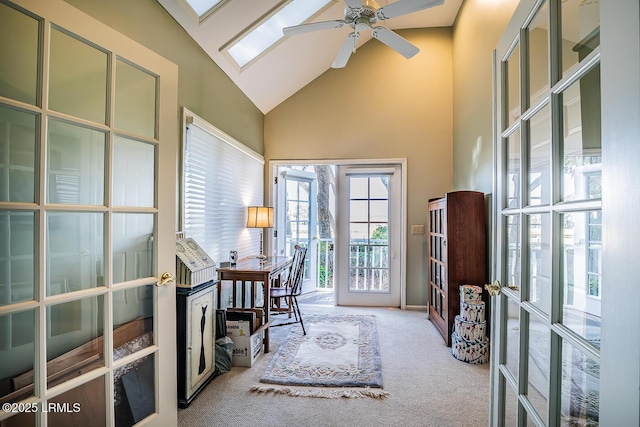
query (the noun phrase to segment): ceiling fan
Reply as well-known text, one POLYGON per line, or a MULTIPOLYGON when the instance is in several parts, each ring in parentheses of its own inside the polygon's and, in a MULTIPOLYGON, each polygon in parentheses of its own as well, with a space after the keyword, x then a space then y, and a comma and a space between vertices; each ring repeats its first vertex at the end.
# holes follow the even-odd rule
POLYGON ((346 25, 353 28, 353 32, 349 34, 343 43, 332 65, 333 68, 342 68, 346 65, 351 55, 355 50, 355 45, 361 31, 369 28, 372 32, 372 36, 407 58, 413 57, 419 50, 418 48, 393 31, 383 26, 374 26, 377 21, 382 21, 443 4, 445 0, 399 0, 380 8, 374 0, 344 0, 346 4, 344 20, 335 20, 318 22, 286 27, 282 30, 285 36, 333 28, 340 28, 346 25))

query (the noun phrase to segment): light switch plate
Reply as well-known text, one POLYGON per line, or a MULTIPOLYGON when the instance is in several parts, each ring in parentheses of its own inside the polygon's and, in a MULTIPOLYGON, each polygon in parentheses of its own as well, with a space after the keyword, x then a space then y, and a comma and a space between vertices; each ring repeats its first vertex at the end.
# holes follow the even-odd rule
POLYGON ((412 235, 425 234, 425 226, 423 225, 412 225, 411 228, 411 233, 412 235))

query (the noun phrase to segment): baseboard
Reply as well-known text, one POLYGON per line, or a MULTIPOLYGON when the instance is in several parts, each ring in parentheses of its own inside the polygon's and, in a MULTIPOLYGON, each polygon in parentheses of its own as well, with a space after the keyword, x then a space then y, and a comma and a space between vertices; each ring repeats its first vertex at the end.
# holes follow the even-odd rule
POLYGON ((419 311, 423 311, 426 313, 428 313, 427 306, 421 305, 406 305, 405 308, 405 310, 419 311))

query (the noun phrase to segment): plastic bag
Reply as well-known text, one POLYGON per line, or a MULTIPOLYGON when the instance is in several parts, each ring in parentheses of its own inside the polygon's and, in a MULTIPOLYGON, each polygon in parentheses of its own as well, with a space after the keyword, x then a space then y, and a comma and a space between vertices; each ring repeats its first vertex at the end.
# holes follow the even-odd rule
POLYGON ((233 342, 230 337, 225 336, 216 340, 215 363, 215 376, 217 376, 227 372, 231 369, 231 365, 233 348, 233 342))

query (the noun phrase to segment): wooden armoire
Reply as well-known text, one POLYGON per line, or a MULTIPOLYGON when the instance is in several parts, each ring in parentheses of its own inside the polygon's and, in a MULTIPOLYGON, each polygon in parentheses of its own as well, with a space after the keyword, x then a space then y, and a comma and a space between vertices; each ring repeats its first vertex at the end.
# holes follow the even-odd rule
MULTIPOLYGON (((429 317, 444 339, 447 346, 451 346, 451 334, 455 316, 460 313, 459 285, 470 284, 484 287, 486 279, 486 242, 484 193, 473 191, 457 191, 448 193, 442 198, 430 199, 428 205, 429 238, 428 247, 428 275, 429 317)), ((488 313, 488 299, 485 291, 483 298, 488 313)))

